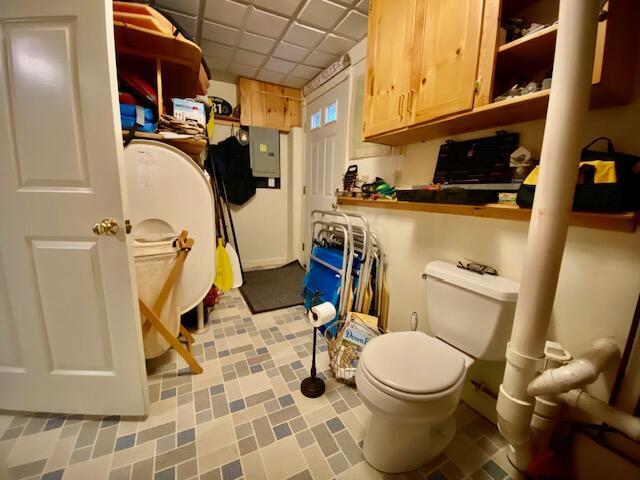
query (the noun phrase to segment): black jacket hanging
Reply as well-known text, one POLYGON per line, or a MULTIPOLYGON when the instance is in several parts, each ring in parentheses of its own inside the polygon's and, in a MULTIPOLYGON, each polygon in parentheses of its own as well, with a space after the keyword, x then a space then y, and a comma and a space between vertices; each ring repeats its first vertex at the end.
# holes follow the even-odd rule
POLYGON ((249 147, 240 144, 235 136, 231 136, 215 145, 210 146, 210 154, 205 165, 210 174, 213 174, 212 168, 215 168, 215 175, 224 182, 229 202, 238 205, 242 205, 252 198, 256 192, 256 184, 250 164, 250 156, 249 147), (213 165, 210 164, 212 159, 213 165))

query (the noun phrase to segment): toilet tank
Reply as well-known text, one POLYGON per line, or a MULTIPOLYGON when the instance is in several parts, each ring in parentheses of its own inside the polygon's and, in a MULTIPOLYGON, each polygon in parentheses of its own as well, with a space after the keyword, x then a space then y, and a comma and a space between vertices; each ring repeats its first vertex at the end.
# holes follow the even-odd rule
POLYGON ((494 361, 504 360, 506 345, 510 337, 519 287, 519 283, 503 277, 476 273, 460 268, 453 264, 441 261, 435 261, 426 265, 425 270, 427 285, 427 320, 431 331, 434 335, 460 350, 478 359, 494 361))

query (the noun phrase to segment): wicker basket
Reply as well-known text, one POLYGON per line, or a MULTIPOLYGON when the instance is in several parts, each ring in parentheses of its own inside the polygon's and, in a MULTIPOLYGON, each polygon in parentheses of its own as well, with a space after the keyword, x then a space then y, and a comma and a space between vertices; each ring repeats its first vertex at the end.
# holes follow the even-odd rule
MULTIPOLYGON (((325 340, 327 341, 331 372, 338 381, 354 386, 355 384, 355 375, 360 354, 357 348, 350 349, 341 347, 344 330, 348 323, 342 316, 331 328, 325 331, 325 340), (331 332, 337 332, 334 338, 331 336, 331 332)), ((385 332, 378 328, 378 334, 384 334, 385 332)))

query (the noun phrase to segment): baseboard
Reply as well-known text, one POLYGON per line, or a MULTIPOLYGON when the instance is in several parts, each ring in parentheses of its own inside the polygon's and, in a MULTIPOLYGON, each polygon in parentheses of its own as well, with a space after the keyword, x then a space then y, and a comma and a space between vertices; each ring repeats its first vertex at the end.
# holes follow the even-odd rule
POLYGON ((285 257, 278 258, 264 259, 244 261, 242 262, 243 270, 246 271, 261 270, 266 269, 277 268, 286 265, 291 262, 285 257))

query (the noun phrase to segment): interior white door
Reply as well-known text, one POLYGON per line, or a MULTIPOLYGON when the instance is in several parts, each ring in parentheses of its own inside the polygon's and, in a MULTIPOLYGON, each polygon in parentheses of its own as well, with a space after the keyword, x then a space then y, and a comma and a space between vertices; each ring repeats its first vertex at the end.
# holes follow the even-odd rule
POLYGON ((303 253, 303 263, 306 264, 311 247, 310 243, 309 220, 310 212, 317 209, 324 210, 331 210, 336 201, 335 191, 342 188, 342 180, 345 168, 348 131, 348 102, 349 82, 347 77, 339 83, 309 103, 306 108, 307 120, 307 131, 305 137, 305 210, 303 220, 303 240, 305 247, 303 253))
POLYGON ((125 233, 126 201, 123 195, 123 152, 117 98, 117 85, 111 0, 3 1, 0 16, 0 247, 0 409, 92 414, 144 415, 149 404, 130 244, 125 233), (115 236, 93 234, 93 224, 111 216, 120 226, 115 236))

